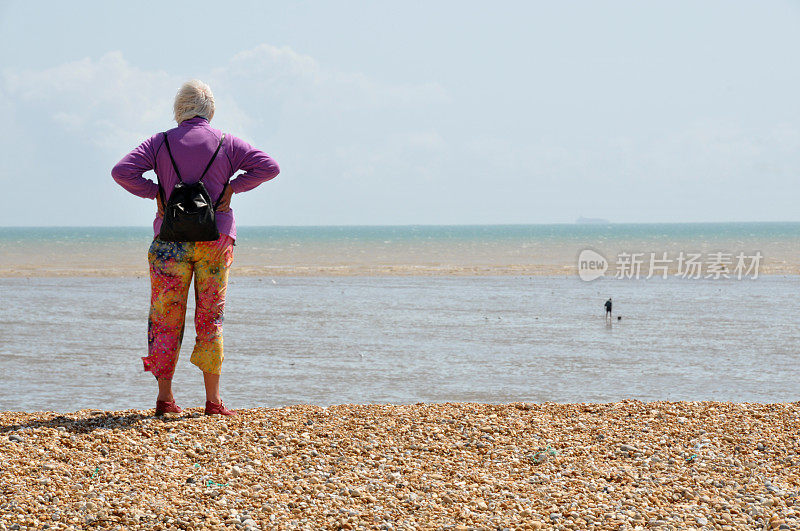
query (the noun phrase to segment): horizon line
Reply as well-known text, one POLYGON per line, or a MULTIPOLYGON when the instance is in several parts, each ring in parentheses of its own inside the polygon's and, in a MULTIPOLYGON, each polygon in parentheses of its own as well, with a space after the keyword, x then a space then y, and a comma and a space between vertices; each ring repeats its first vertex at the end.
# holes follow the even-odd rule
MULTIPOLYGON (((312 224, 290 225, 237 225, 237 228, 263 228, 268 227, 277 228, 298 227, 321 228, 328 227, 332 228, 347 227, 486 227, 509 226, 553 226, 557 225, 574 226, 641 225, 658 225, 741 224, 800 224, 800 220, 786 221, 660 221, 638 222, 596 222, 592 221, 586 222, 576 222, 514 223, 431 223, 409 224, 330 224, 326 225, 312 224)), ((103 228, 147 228, 152 229, 152 224, 144 225, 0 225, 0 229, 35 228, 73 228, 80 229, 103 228)))

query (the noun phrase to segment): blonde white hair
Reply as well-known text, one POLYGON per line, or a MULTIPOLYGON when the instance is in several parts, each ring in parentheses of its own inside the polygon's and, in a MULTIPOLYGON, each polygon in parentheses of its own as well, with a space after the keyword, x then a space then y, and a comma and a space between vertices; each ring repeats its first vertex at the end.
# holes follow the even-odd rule
POLYGON ((184 83, 181 87, 176 95, 174 103, 174 119, 179 124, 185 120, 200 116, 210 121, 214 115, 215 109, 214 96, 209 86, 205 83, 197 79, 193 79, 184 83))

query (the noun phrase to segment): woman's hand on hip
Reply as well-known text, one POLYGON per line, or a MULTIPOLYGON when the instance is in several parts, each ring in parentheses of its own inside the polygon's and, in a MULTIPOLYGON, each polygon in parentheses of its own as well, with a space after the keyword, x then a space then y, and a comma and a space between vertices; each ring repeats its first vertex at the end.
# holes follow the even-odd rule
POLYGON ((233 191, 230 185, 227 185, 224 190, 223 194, 215 211, 226 212, 230 210, 230 204, 233 193, 233 191))
POLYGON ((159 193, 156 197, 157 207, 157 211, 159 216, 163 217, 165 211, 164 209, 164 205, 160 195, 159 193))

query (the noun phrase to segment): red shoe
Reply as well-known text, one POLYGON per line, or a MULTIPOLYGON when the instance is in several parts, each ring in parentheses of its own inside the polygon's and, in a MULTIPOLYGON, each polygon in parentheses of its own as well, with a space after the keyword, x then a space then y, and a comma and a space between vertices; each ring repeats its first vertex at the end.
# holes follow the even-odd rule
POLYGON ((206 401, 205 410, 205 415, 210 415, 219 414, 229 416, 238 415, 235 411, 230 410, 225 407, 224 403, 220 402, 218 405, 210 401, 206 401))
POLYGON ((155 416, 161 416, 166 413, 181 413, 182 409, 178 406, 176 404, 174 400, 169 402, 165 401, 161 401, 157 400, 156 405, 155 416))

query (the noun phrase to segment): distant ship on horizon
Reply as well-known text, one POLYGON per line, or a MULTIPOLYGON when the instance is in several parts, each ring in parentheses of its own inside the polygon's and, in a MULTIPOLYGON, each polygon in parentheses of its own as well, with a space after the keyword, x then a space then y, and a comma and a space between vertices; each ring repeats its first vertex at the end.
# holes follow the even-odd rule
POLYGON ((609 220, 600 218, 589 218, 581 216, 576 221, 577 224, 610 224, 609 220))

